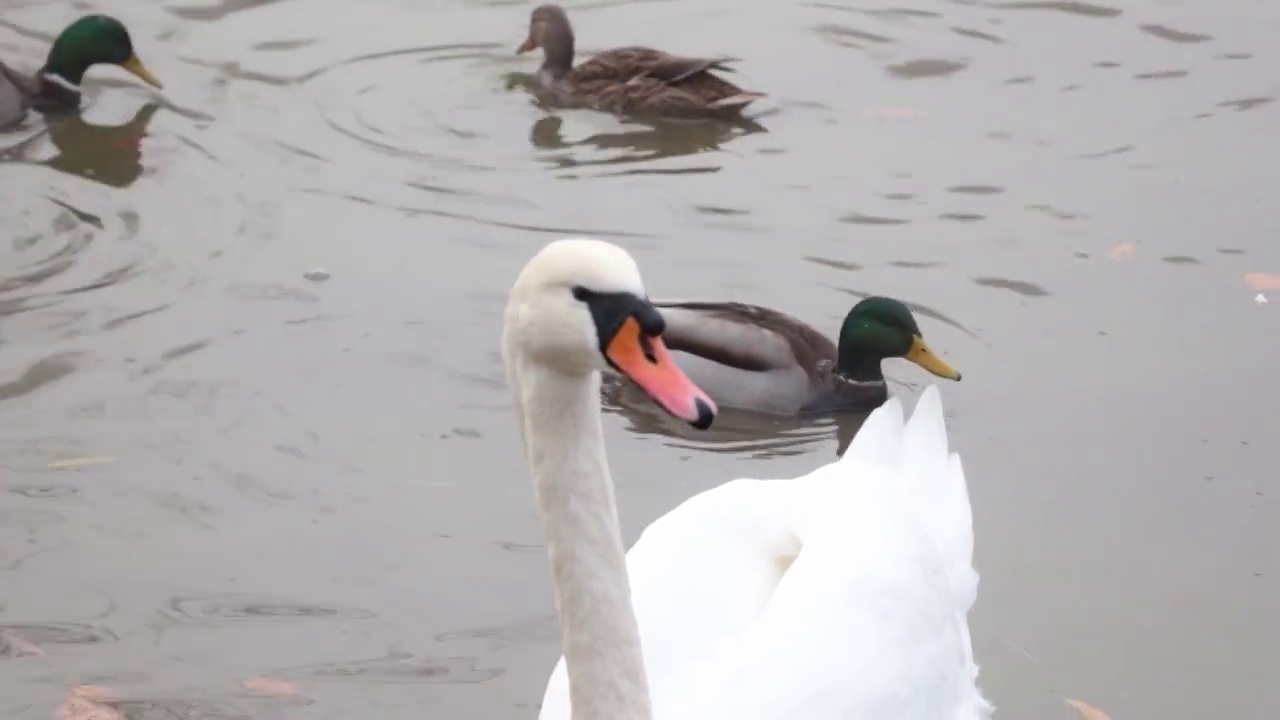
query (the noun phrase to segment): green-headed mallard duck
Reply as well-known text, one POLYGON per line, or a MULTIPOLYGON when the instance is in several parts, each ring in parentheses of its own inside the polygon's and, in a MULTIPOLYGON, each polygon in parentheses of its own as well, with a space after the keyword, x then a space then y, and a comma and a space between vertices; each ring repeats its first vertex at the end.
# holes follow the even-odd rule
POLYGON ((715 75, 712 71, 732 72, 733 58, 696 58, 675 56, 659 50, 637 46, 618 48, 600 53, 574 68, 574 34, 566 12, 558 5, 546 4, 535 8, 531 13, 527 39, 517 48, 517 55, 541 47, 544 52, 544 62, 536 77, 538 87, 559 104, 580 105, 618 114, 689 119, 738 119, 744 107, 764 94, 744 90, 715 75))
POLYGON ((887 358, 902 357, 941 377, 959 381, 962 376, 934 353, 925 342, 913 314, 903 303, 887 297, 869 297, 856 304, 843 320, 837 344, 802 321, 778 311, 753 305, 730 302, 653 302, 667 321, 664 337, 679 366, 723 408, 737 408, 778 415, 839 410, 866 410, 880 405, 889 397, 880 362, 887 358))
POLYGON ((135 54, 129 32, 120 20, 104 15, 87 15, 70 24, 56 39, 42 68, 32 77, 24 76, 0 62, 0 127, 19 122, 29 107, 44 112, 78 109, 81 97, 79 86, 85 73, 92 65, 105 63, 117 65, 153 87, 162 88, 161 84, 146 68, 135 54))

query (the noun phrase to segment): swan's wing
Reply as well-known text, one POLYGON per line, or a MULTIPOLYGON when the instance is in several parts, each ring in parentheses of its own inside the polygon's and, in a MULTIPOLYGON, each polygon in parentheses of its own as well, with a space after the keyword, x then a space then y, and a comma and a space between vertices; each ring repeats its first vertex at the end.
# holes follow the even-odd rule
MULTIPOLYGON (((656 719, 669 716, 677 700, 687 695, 694 668, 702 666, 731 640, 742 636, 757 622, 800 547, 780 509, 799 497, 788 481, 767 481, 742 479, 699 493, 649 525, 627 555, 627 565, 656 719)), ((550 677, 543 701, 540 720, 568 720, 570 716, 566 673, 562 657, 550 677)))
POLYGON ((974 705, 968 671, 970 654, 964 616, 956 612, 947 577, 928 536, 897 525, 901 517, 867 514, 852 518, 849 531, 810 539, 779 585, 767 608, 750 630, 694 671, 690 694, 672 704, 682 712, 671 717, 712 719, 771 720, 802 718, 809 720, 949 720, 962 717, 958 709, 974 705))
MULTIPOLYGON (((781 720, 786 719, 981 720, 990 712, 978 690, 967 625, 969 582, 976 591, 967 493, 958 459, 948 456, 941 405, 930 387, 910 423, 904 423, 900 404, 894 399, 872 413, 842 459, 794 481, 737 480, 695 496, 648 527, 627 558, 656 720, 689 719, 781 720), (922 509, 915 499, 930 488, 935 504, 922 509)), ((548 682, 541 719, 569 720, 568 687, 562 659, 548 682)))
POLYGON ((875 412, 840 463, 813 479, 821 488, 810 492, 807 514, 795 520, 804 546, 754 625, 695 670, 689 694, 673 703, 681 712, 670 717, 755 719, 974 720, 989 717, 990 707, 978 691, 966 617, 978 579, 971 565, 972 531, 967 493, 958 460, 948 454, 941 404, 931 387, 904 428, 896 400, 875 412))

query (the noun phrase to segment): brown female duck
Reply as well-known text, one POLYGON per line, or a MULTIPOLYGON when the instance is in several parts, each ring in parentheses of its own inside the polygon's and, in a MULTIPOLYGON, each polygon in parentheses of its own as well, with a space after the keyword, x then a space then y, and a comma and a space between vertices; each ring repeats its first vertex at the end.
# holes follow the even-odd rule
POLYGON ((869 297, 856 304, 844 317, 837 344, 801 320, 772 309, 734 302, 653 302, 667 322, 663 338, 679 366, 696 385, 704 389, 721 408, 736 408, 777 415, 844 410, 870 410, 889 398, 881 361, 893 357, 905 358, 937 376, 959 381, 962 376, 929 349, 911 312, 903 303, 887 297, 869 297))
POLYGON ((764 94, 744 90, 715 75, 713 71, 734 72, 729 65, 735 58, 697 58, 677 56, 648 47, 632 46, 606 50, 574 68, 574 34, 566 12, 557 5, 547 4, 535 8, 530 15, 528 36, 517 50, 517 55, 541 47, 544 52, 544 62, 536 77, 539 88, 558 104, 583 106, 618 114, 686 119, 738 119, 746 106, 764 94))

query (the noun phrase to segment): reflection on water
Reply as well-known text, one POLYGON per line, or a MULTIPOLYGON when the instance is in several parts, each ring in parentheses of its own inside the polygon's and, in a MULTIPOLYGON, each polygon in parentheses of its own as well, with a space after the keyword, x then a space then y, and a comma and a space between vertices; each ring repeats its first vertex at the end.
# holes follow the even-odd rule
POLYGON ((121 188, 128 187, 143 174, 142 143, 147 134, 147 128, 160 106, 153 102, 141 106, 132 119, 121 125, 105 126, 87 122, 79 112, 47 116, 45 133, 39 133, 20 143, 7 149, 0 157, 0 162, 28 162, 42 165, 112 187, 121 188), (42 140, 47 137, 58 153, 51 158, 43 159, 42 140))
POLYGON ((615 376, 608 376, 602 383, 602 399, 605 411, 618 414, 627 419, 627 431, 638 434, 665 437, 663 444, 675 448, 745 456, 762 459, 810 454, 818 451, 825 452, 833 434, 836 439, 835 454, 841 456, 871 411, 845 412, 786 417, 761 414, 737 409, 721 409, 712 428, 704 431, 695 430, 686 423, 671 417, 655 405, 638 387, 615 376))
POLYGON ((479 661, 475 658, 463 657, 429 658, 417 657, 409 653, 397 652, 384 657, 355 661, 324 663, 277 670, 273 674, 281 677, 314 682, 354 682, 378 684, 395 683, 467 684, 486 682, 503 674, 502 669, 477 667, 479 661))
MULTIPOLYGON (((575 168, 596 165, 611 165, 649 162, 717 150, 725 143, 737 137, 758 132, 767 132, 764 127, 753 121, 744 121, 737 123, 715 122, 659 121, 626 120, 624 126, 642 128, 617 132, 594 133, 580 140, 566 141, 562 132, 564 121, 560 116, 550 115, 536 121, 530 131, 530 144, 542 150, 569 150, 543 155, 543 160, 557 168, 575 168), (589 147, 602 151, 603 158, 596 159, 584 158, 579 148, 589 147)), ((622 174, 642 174, 646 173, 679 174, 714 172, 720 168, 711 165, 661 169, 637 169, 618 171, 622 174)), ((573 174, 560 177, 579 177, 573 174)))
POLYGON ((284 620, 342 620, 365 619, 372 617, 372 613, 363 610, 339 608, 333 606, 296 603, 263 598, 226 595, 214 595, 198 597, 183 597, 170 599, 162 612, 168 618, 178 624, 216 625, 235 624, 259 621, 275 623, 284 620))
POLYGON ((157 103, 147 103, 141 107, 129 122, 116 126, 102 126, 88 123, 78 114, 51 119, 48 125, 50 141, 58 148, 58 155, 41 163, 60 171, 78 175, 113 187, 122 188, 130 185, 143 174, 142 147, 148 126, 159 107, 157 103))

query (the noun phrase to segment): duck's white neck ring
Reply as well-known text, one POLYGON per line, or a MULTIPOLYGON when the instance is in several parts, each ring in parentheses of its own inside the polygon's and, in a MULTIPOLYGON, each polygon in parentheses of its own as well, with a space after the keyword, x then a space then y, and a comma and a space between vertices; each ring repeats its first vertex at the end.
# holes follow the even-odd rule
POLYGON ((857 380, 848 377, 837 371, 832 374, 834 379, 843 384, 858 387, 874 388, 875 387, 882 387, 886 385, 885 379, 865 381, 857 380))
POLYGON ((74 84, 64 78, 56 73, 46 72, 42 74, 42 78, 63 88, 76 93, 82 93, 80 86, 74 84))

